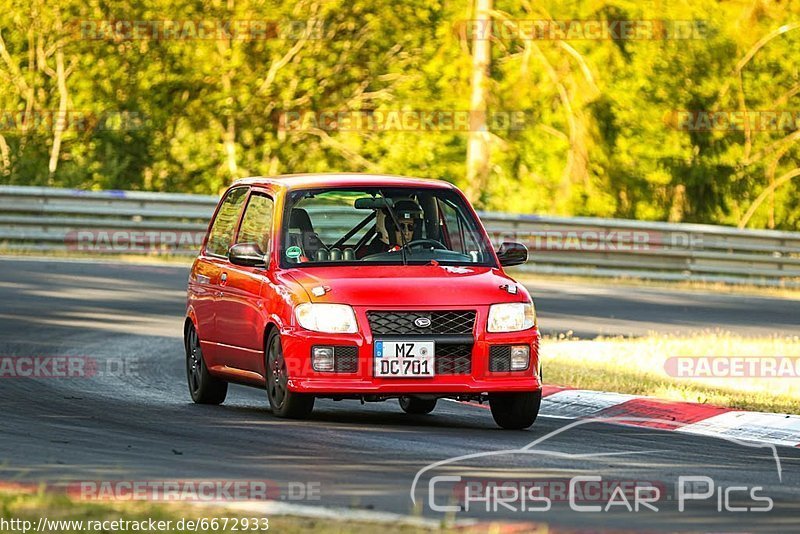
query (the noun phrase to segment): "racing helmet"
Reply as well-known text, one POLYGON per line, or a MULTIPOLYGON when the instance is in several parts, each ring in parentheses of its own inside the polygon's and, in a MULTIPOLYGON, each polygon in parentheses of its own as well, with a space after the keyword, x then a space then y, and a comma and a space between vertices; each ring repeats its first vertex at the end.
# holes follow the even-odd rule
MULTIPOLYGON (((417 202, 411 199, 407 198, 394 200, 392 209, 399 223, 410 220, 415 221, 415 225, 413 239, 418 239, 421 237, 422 223, 424 216, 424 212, 417 202)), ((383 208, 383 225, 386 230, 387 241, 392 245, 398 245, 401 243, 395 243, 396 239, 396 231, 397 229, 391 216, 388 212, 386 208, 383 208)))

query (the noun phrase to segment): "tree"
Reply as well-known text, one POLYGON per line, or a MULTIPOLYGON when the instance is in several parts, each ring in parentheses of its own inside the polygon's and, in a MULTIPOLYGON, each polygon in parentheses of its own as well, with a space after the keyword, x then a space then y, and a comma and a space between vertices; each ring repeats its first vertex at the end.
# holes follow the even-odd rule
POLYGON ((468 22, 473 32, 472 41, 472 56, 470 114, 470 130, 467 151, 467 195, 471 201, 479 205, 483 204, 481 194, 485 189, 490 163, 490 140, 486 116, 490 78, 492 25, 492 0, 475 0, 474 20, 468 22))

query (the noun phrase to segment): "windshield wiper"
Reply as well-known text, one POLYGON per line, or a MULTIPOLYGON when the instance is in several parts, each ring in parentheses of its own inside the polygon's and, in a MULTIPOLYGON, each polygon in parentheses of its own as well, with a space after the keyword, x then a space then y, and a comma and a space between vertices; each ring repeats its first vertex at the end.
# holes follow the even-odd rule
MULTIPOLYGON (((381 190, 379 188, 378 193, 383 199, 387 209, 394 224, 399 233, 402 245, 401 250, 403 266, 407 266, 406 250, 406 241, 403 233, 400 228, 399 222, 388 200, 381 190)), ((411 254, 410 249, 407 253, 411 254)), ((388 239, 390 236, 387 236, 388 239)))

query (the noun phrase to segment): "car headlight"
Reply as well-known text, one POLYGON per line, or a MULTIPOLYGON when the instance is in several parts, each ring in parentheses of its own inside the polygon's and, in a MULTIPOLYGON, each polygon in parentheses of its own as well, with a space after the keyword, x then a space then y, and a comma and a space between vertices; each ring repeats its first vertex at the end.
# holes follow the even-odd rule
POLYGON ((300 326, 308 330, 327 333, 356 333, 358 330, 355 316, 352 306, 340 304, 316 303, 301 303, 295 309, 295 316, 300 326))
POLYGON ((487 328, 488 332, 509 332, 525 330, 533 327, 535 323, 535 311, 533 303, 529 302, 525 303, 507 303, 490 305, 487 328))

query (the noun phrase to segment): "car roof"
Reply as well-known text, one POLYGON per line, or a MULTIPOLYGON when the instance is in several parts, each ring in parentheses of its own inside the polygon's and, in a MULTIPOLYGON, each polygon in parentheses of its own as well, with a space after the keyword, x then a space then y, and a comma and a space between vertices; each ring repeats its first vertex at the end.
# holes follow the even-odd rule
POLYGON ((417 187, 451 189, 455 186, 443 180, 416 178, 393 175, 381 174, 353 173, 309 173, 305 174, 294 174, 265 177, 251 177, 238 180, 232 185, 272 185, 287 189, 303 189, 323 187, 347 187, 351 186, 372 187, 380 186, 385 187, 417 187))

